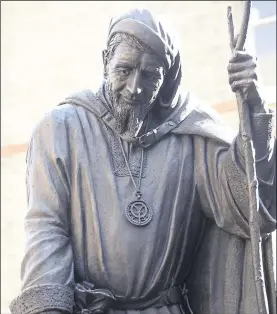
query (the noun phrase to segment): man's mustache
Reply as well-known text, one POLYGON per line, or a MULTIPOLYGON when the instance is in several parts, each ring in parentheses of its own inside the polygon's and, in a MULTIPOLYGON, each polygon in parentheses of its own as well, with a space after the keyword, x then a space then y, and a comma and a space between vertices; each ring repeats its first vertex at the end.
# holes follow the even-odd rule
POLYGON ((126 100, 131 103, 138 104, 142 103, 142 101, 139 96, 135 95, 133 95, 128 91, 127 90, 120 94, 120 96, 124 99, 122 100, 126 100))

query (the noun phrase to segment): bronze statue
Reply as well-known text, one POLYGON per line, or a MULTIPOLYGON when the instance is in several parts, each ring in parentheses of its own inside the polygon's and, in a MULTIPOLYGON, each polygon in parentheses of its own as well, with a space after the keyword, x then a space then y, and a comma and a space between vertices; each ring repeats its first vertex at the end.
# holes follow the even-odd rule
MULTIPOLYGON (((10 303, 11 312, 15 314, 44 313, 88 313, 126 314, 139 313, 148 314, 181 313, 212 314, 258 314, 252 266, 249 224, 249 202, 245 162, 241 131, 234 139, 214 113, 202 106, 191 94, 180 90, 182 68, 179 50, 161 23, 147 10, 134 9, 112 19, 107 40, 107 49, 103 51, 104 75, 103 84, 96 93, 86 90, 68 97, 42 119, 34 130, 27 155, 27 185, 29 210, 26 219, 26 254, 22 263, 22 293, 10 303)), ((245 106, 249 109, 255 149, 256 167, 259 190, 259 220, 263 248, 269 236, 276 228, 276 195, 274 115, 268 108, 258 89, 255 59, 245 51, 236 51, 230 61, 228 67, 229 81, 233 91, 241 90, 245 106)), ((265 262, 262 276, 266 280, 271 269, 265 262)))

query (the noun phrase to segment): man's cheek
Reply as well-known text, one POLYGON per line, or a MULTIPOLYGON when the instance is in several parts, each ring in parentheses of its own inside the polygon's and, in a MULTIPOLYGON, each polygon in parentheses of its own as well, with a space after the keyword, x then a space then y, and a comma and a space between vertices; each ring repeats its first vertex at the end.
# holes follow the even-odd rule
POLYGON ((112 88, 113 91, 117 91, 122 89, 124 85, 124 82, 118 77, 117 73, 111 71, 109 74, 109 79, 108 79, 112 88))
POLYGON ((158 81, 157 82, 153 84, 152 89, 151 88, 152 94, 153 96, 157 96, 157 93, 158 95, 160 89, 162 85, 162 82, 158 81))
POLYGON ((116 94, 117 93, 123 90, 124 86, 124 84, 122 84, 122 82, 115 81, 113 84, 113 90, 116 94))
POLYGON ((158 89, 156 90, 151 93, 149 98, 150 102, 152 102, 157 98, 158 94, 158 89))

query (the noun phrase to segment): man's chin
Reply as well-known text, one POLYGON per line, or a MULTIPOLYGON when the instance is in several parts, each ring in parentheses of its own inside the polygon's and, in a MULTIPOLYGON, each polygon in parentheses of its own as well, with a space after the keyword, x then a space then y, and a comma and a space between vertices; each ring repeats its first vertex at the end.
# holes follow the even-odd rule
POLYGON ((116 130, 120 135, 126 134, 130 137, 135 138, 139 135, 141 128, 143 124, 143 119, 141 113, 142 112, 134 112, 134 108, 127 110, 126 110, 129 107, 125 105, 125 110, 121 111, 116 113, 115 117, 117 121, 116 130))
POLYGON ((119 135, 126 136, 130 138, 136 139, 138 137, 140 129, 140 127, 135 128, 131 128, 127 127, 123 128, 119 126, 117 126, 116 131, 117 131, 119 135))

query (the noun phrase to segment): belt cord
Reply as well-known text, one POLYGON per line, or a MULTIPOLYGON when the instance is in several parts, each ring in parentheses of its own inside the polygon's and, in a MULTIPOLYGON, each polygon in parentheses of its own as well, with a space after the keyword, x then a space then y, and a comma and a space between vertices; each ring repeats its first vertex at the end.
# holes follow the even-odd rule
POLYGON ((190 313, 190 314, 194 314, 190 306, 189 299, 188 301, 188 297, 189 296, 185 295, 185 299, 187 304, 188 309, 190 313))

